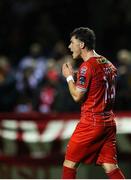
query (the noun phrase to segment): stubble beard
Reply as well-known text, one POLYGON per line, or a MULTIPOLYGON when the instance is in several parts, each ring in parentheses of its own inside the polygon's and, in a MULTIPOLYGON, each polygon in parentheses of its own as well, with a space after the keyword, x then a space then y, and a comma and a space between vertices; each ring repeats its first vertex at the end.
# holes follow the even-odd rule
POLYGON ((72 53, 72 56, 75 61, 76 60, 82 57, 81 56, 80 54, 74 56, 72 53))

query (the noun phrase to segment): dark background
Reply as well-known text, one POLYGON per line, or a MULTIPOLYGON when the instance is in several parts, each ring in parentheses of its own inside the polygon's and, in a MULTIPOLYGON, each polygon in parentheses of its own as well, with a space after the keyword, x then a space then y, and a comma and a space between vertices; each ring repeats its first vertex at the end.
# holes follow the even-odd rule
POLYGON ((19 58, 26 54, 29 46, 32 42, 37 41, 42 43, 44 47, 45 53, 49 55, 49 53, 55 42, 59 39, 63 39, 67 45, 69 42, 69 33, 76 27, 83 26, 87 26, 94 29, 97 39, 97 43, 96 47, 99 52, 104 54, 109 57, 115 62, 115 55, 118 50, 122 48, 130 48, 130 42, 131 20, 131 1, 127 0, 87 0, 78 1, 74 0, 34 0, 0 0, 0 53, 4 53, 10 56, 13 64, 18 63, 19 58))

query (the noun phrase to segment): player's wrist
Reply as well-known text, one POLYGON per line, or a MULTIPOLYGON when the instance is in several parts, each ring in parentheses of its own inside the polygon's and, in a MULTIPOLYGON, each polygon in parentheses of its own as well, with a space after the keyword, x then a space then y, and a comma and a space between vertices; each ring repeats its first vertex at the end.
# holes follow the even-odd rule
POLYGON ((69 75, 66 79, 67 82, 72 81, 74 82, 74 79, 72 75, 69 75))

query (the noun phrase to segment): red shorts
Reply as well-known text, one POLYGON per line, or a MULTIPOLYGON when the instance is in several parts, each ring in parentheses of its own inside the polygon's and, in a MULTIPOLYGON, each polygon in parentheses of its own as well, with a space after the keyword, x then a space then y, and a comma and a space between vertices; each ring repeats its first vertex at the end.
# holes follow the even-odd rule
POLYGON ((65 159, 75 162, 79 162, 77 163, 83 162, 87 164, 96 163, 96 164, 111 163, 117 164, 116 149, 116 126, 93 126, 90 124, 84 124, 80 122, 79 122, 72 136, 71 137, 69 142, 67 146, 66 154, 65 159))

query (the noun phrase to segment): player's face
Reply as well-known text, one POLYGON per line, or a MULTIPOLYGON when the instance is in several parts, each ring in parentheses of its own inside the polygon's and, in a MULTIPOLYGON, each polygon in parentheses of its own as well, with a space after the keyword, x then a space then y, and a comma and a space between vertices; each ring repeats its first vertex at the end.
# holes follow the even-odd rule
POLYGON ((81 55, 81 50, 80 45, 81 41, 80 40, 75 38, 75 36, 72 36, 70 42, 69 48, 72 53, 73 59, 76 59, 80 57, 81 55))

